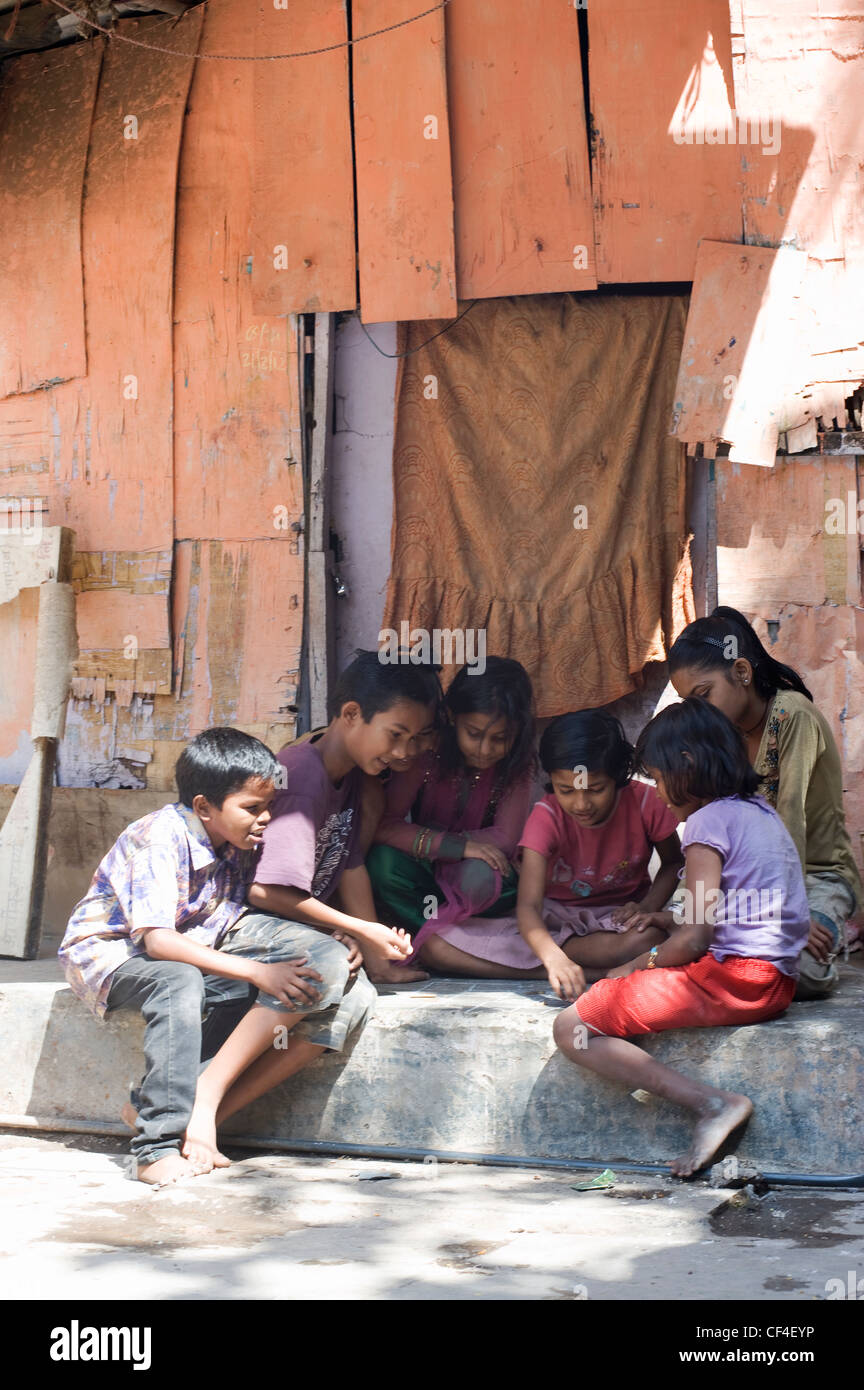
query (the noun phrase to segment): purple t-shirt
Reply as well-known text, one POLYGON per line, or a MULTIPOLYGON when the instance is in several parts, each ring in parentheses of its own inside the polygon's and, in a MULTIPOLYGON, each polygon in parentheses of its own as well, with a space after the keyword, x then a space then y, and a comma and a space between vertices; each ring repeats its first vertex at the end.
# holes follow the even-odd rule
POLYGON ((723 859, 719 895, 705 894, 705 904, 693 903, 696 920, 700 920, 703 907, 714 924, 714 937, 708 949, 719 960, 732 956, 762 959, 773 963, 783 974, 798 977, 798 958, 808 939, 810 915, 801 865, 795 845, 778 814, 760 797, 745 799, 736 796, 712 801, 689 816, 682 838, 682 848, 701 843, 715 850, 723 859))
POLYGON ((272 818, 265 830, 260 860, 255 877, 259 883, 294 887, 325 901, 335 889, 344 870, 364 863, 358 847, 362 774, 356 767, 336 786, 331 782, 315 742, 307 741, 284 748, 277 757, 285 769, 285 789, 277 792, 272 807, 272 818))

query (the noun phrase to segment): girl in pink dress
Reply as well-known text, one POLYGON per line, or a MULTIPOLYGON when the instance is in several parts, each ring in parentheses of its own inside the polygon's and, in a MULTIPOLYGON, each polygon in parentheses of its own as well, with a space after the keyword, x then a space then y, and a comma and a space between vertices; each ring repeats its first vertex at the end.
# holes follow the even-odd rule
POLYGON ((388 785, 386 808, 366 862, 382 920, 397 922, 414 934, 415 959, 430 940, 449 925, 480 914, 512 912, 515 907, 517 880, 512 861, 530 805, 535 764, 532 688, 525 669, 513 659, 488 657, 482 674, 466 666, 459 671, 445 694, 446 721, 435 751, 424 753, 408 771, 393 774, 388 785))

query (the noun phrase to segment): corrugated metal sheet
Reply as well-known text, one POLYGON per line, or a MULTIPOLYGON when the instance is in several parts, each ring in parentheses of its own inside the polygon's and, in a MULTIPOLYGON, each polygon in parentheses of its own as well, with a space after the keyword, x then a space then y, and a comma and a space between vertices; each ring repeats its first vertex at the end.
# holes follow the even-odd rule
POLYGON ((577 8, 541 0, 474 0, 450 6, 446 12, 448 98, 451 115, 457 282, 460 298, 596 289, 592 207, 577 8))

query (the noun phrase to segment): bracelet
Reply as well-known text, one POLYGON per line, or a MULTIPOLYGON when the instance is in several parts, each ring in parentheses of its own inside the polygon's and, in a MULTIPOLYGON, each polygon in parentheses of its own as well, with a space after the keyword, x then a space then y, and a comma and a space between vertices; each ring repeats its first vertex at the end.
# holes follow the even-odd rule
POLYGON ((656 959, 659 946, 655 945, 650 950, 648 954, 648 959, 646 969, 651 969, 656 967, 656 959))
POLYGON ((421 859, 428 858, 434 839, 434 833, 430 830, 425 828, 420 830, 415 837, 412 849, 413 856, 421 859))

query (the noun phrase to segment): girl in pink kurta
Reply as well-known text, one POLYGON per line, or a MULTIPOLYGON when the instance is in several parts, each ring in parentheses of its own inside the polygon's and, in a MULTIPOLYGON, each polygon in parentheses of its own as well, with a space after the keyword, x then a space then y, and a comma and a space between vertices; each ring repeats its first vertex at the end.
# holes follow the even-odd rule
POLYGON ((515 908, 517 881, 512 861, 530 806, 534 772, 532 690, 525 668, 512 659, 490 657, 482 674, 465 666, 458 672, 445 696, 447 719, 437 751, 424 754, 409 771, 393 775, 388 786, 386 808, 366 863, 383 920, 396 921, 414 934, 415 956, 421 953, 426 941, 444 928, 469 916, 510 912, 515 908))

